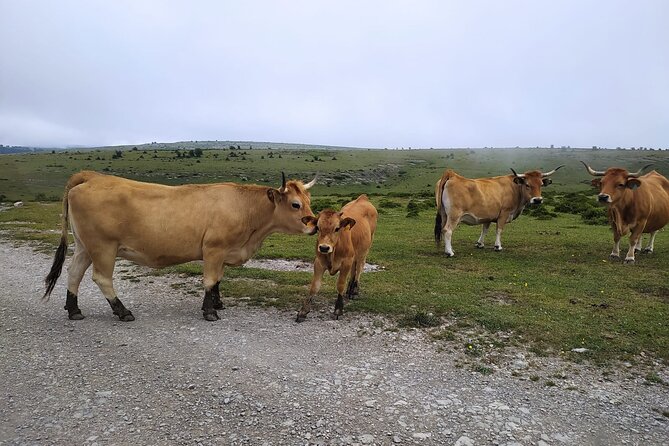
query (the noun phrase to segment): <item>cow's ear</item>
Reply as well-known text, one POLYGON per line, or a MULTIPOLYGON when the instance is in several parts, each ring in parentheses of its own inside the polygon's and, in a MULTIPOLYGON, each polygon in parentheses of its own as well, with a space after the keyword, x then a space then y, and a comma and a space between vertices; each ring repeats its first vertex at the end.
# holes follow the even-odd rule
POLYGON ((596 188, 600 188, 601 186, 601 178, 595 178, 591 180, 591 185, 596 188))
POLYGON ((626 183, 626 187, 632 190, 634 190, 641 186, 641 181, 637 178, 628 178, 627 182, 626 183))
POLYGON ((352 218, 348 217, 341 219, 339 227, 341 228, 345 228, 347 225, 350 229, 351 228, 356 224, 356 220, 352 218))
POLYGON ((541 180, 544 187, 546 187, 551 184, 552 184, 552 180, 549 178, 545 178, 541 180))
POLYGON ((525 184, 525 179, 517 176, 513 178, 514 183, 518 184, 520 185, 525 184))
POLYGON ((278 200, 280 194, 278 190, 272 188, 268 188, 270 189, 267 189, 267 195, 270 201, 274 203, 276 203, 278 200))

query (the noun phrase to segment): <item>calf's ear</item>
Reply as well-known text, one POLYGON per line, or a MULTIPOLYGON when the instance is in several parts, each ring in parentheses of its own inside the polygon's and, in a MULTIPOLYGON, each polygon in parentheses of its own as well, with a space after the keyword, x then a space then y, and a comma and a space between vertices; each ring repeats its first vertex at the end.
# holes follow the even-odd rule
POLYGON ((595 178, 591 180, 591 185, 596 188, 600 188, 601 186, 601 178, 595 178))
POLYGON ((301 220, 303 224, 309 228, 310 229, 308 233, 310 235, 314 235, 318 230, 317 224, 318 220, 318 216, 304 216, 301 220))
POLYGON ((340 221, 340 228, 345 228, 347 225, 350 229, 351 228, 356 224, 356 220, 352 218, 348 217, 346 217, 340 221))
POLYGON ((634 190, 641 186, 641 181, 637 178, 628 178, 627 182, 626 183, 626 187, 632 190, 634 190))

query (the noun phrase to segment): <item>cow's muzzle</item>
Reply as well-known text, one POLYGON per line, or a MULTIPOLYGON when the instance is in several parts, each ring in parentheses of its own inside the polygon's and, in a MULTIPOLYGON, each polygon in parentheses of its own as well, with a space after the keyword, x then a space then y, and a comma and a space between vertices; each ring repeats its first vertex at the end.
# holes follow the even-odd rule
POLYGON ((332 249, 331 246, 324 244, 322 244, 318 246, 318 248, 320 253, 326 254, 330 253, 332 249))
POLYGON ((531 204, 537 204, 537 205, 542 203, 543 199, 540 195, 539 197, 533 197, 530 201, 531 204))
POLYGON ((611 201, 610 195, 606 194, 599 194, 598 197, 598 201, 601 203, 610 203, 611 201))

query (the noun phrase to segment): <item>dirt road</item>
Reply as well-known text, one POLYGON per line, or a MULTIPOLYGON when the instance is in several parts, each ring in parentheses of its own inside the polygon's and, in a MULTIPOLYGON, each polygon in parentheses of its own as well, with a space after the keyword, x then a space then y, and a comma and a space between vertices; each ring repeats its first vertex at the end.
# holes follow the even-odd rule
POLYGON ((237 306, 220 311, 221 320, 214 323, 204 321, 199 310, 201 299, 170 287, 175 277, 142 277, 139 281, 117 280, 118 295, 137 318, 133 323, 119 322, 88 275, 82 284, 79 304, 87 319, 69 322, 63 309, 66 270, 49 303, 42 303, 43 277, 51 265, 51 257, 0 241, 0 444, 102 444, 344 445, 348 444, 497 445, 666 445, 669 438, 669 387, 661 384, 648 385, 625 369, 604 377, 601 370, 561 363, 558 359, 540 359, 516 352, 489 376, 461 366, 462 354, 431 340, 421 331, 389 331, 374 317, 350 315, 337 322, 316 313, 301 325, 294 322, 294 313, 237 306), (545 380, 560 370, 564 374, 549 386, 545 380))

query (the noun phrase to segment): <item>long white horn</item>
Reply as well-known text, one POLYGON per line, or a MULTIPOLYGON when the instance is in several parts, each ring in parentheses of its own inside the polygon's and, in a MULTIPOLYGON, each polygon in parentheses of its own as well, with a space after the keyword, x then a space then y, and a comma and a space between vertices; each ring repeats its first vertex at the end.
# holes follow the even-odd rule
POLYGON ((516 173, 516 171, 512 168, 510 168, 510 169, 516 177, 521 178, 525 178, 525 174, 520 174, 520 175, 516 173))
POLYGON ((635 178, 641 175, 641 172, 647 168, 653 165, 653 163, 649 164, 648 164, 638 170, 637 172, 628 174, 628 177, 633 177, 635 178))
POLYGON ((585 163, 586 162, 581 161, 581 162, 586 168, 589 174, 593 176, 603 176, 605 175, 605 171, 597 171, 593 170, 590 166, 585 163))
POLYGON ((304 188, 308 190, 309 189, 316 184, 317 178, 318 178, 318 174, 316 174, 313 180, 308 183, 304 184, 304 188))
POLYGON ((542 174, 542 178, 544 178, 550 176, 556 172, 559 169, 563 167, 564 167, 564 165, 560 165, 553 170, 549 172, 545 173, 542 174))

